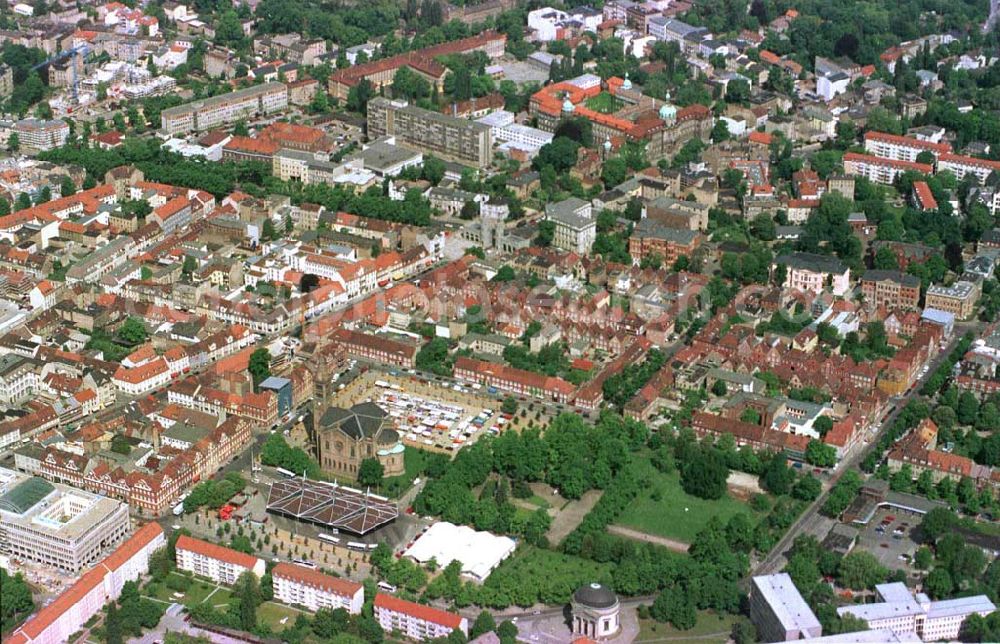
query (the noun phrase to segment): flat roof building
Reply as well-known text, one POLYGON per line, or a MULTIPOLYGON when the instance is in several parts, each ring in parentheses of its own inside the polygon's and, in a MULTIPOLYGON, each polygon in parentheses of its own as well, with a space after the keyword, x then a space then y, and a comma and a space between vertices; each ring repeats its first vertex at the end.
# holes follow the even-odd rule
POLYGON ((38 477, 27 477, 0 467, 0 551, 18 559, 54 567, 74 575, 92 566, 126 538, 131 528, 127 504, 113 499, 60 484, 54 484, 38 477))
POLYGON ((959 635, 961 625, 966 618, 973 614, 985 616, 996 610, 996 606, 984 595, 980 595, 932 602, 924 593, 913 594, 903 582, 876 585, 876 593, 881 602, 840 607, 836 610, 840 616, 851 615, 865 622, 869 628, 888 630, 898 635, 914 633, 924 642, 956 639, 959 635))
POLYGON ((370 100, 367 110, 368 136, 373 139, 388 136, 394 136, 398 144, 420 151, 426 151, 447 160, 482 168, 488 166, 492 160, 493 135, 490 127, 477 122, 445 115, 411 105, 404 101, 391 100, 381 97, 370 100))
POLYGON ((817 637, 822 636, 822 627, 818 619, 801 595, 786 572, 772 575, 752 577, 750 597, 750 617, 757 629, 761 642, 779 642, 817 637))
POLYGON ((222 125, 234 123, 240 120, 265 115, 286 109, 288 105, 288 93, 286 85, 280 82, 269 82, 181 105, 163 110, 161 114, 161 128, 168 134, 185 133, 195 131, 202 131, 222 125))

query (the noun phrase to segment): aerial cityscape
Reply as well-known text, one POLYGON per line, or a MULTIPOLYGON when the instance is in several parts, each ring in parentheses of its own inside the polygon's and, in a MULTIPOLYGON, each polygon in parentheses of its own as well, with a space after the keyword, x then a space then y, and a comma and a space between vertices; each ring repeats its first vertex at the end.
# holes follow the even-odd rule
POLYGON ((1000 69, 999 0, 372 0, 9 0, 0 6, 0 641, 4 644, 394 643, 680 644, 1000 642, 1000 69))

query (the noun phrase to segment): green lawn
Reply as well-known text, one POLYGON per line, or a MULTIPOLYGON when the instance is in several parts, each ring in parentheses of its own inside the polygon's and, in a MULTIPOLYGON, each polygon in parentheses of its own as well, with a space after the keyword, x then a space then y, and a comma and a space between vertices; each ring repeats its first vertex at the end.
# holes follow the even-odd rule
POLYGON ((682 641, 686 644, 716 644, 727 639, 731 630, 736 617, 731 615, 721 615, 708 611, 699 611, 697 623, 693 629, 685 631, 679 630, 668 624, 660 623, 650 619, 640 620, 640 633, 635 640, 635 644, 640 644, 644 642, 666 642, 672 640, 682 641))
POLYGON ((543 509, 547 509, 551 506, 545 499, 535 493, 534 495, 523 500, 526 502, 536 506, 543 509))
POLYGON ((228 605, 232 594, 228 589, 219 587, 221 588, 209 597, 207 597, 208 603, 217 608, 221 608, 228 605))
POLYGON ((397 476, 385 478, 379 492, 391 498, 396 498, 406 491, 423 470, 432 454, 424 450, 406 446, 404 453, 404 473, 397 476))
POLYGON ((611 114, 621 108, 621 102, 608 92, 602 91, 601 93, 586 100, 585 104, 588 108, 598 112, 611 114))
MULTIPOLYGON (((173 593, 178 592, 171 589, 164 583, 157 583, 156 592, 148 596, 162 601, 174 603, 181 603, 187 606, 191 606, 202 602, 211 592, 215 587, 215 585, 205 581, 196 579, 192 579, 191 586, 183 593, 184 597, 175 597, 173 593)), ((181 578, 184 577, 178 573, 174 572, 170 574, 181 578)))
POLYGON ((716 517, 724 523, 737 513, 745 513, 757 518, 747 504, 728 495, 718 500, 705 500, 689 495, 681 489, 679 472, 664 474, 655 469, 647 459, 640 461, 651 482, 649 489, 627 507, 614 523, 656 535, 690 543, 698 532, 706 525, 710 517, 716 517), (652 497, 658 491, 661 501, 654 501, 652 497))
POLYGON ((257 614, 259 620, 268 624, 274 632, 279 632, 292 626, 299 612, 293 608, 269 601, 261 604, 258 609, 257 614), (288 620, 282 625, 279 621, 288 616, 288 620))

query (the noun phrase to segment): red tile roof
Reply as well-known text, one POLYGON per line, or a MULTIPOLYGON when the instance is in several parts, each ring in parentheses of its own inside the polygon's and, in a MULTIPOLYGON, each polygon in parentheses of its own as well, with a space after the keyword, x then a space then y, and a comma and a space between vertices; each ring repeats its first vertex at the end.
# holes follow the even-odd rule
POLYGON ((379 593, 375 596, 374 605, 376 609, 380 608, 400 613, 428 622, 437 624, 454 629, 460 628, 462 620, 460 615, 400 599, 390 595, 379 593))
POLYGON ((910 137, 875 131, 870 131, 865 133, 865 140, 879 141, 917 149, 931 151, 939 154, 950 153, 952 148, 949 143, 935 143, 918 139, 914 137, 910 137))
POLYGON ((176 549, 188 551, 252 570, 260 559, 256 557, 225 547, 190 537, 183 534, 176 543, 176 549))
POLYGON ((311 586, 339 595, 352 598, 363 586, 358 583, 348 580, 331 576, 306 567, 287 563, 279 563, 272 570, 272 577, 280 577, 311 586))
POLYGON ((936 210, 938 205, 928 184, 923 181, 917 181, 913 183, 913 190, 918 203, 922 210, 936 210))

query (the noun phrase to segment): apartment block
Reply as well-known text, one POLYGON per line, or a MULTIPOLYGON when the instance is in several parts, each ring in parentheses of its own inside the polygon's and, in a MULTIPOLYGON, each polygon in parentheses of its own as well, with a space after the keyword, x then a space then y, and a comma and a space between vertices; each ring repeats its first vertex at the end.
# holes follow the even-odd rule
POLYGON ((468 635, 468 619, 459 615, 420 604, 403 600, 387 594, 377 593, 374 602, 374 617, 386 632, 399 631, 406 637, 420 641, 447 637, 453 630, 459 630, 468 635))
POLYGON ((18 136, 20 147, 23 151, 36 152, 51 150, 63 146, 69 135, 69 127, 67 123, 59 119, 49 120, 42 120, 30 118, 17 121, 14 126, 14 131, 18 136))
POLYGON ((865 272, 861 279, 862 292, 867 306, 872 309, 883 307, 890 309, 900 308, 905 309, 915 309, 919 307, 920 285, 920 278, 898 271, 870 270, 865 272))
POLYGON ((454 374, 456 379, 479 383, 519 395, 527 395, 554 400, 561 403, 569 402, 576 388, 572 384, 560 378, 548 376, 495 363, 483 361, 459 355, 455 362, 454 374))
POLYGON ((892 184, 898 176, 907 171, 915 171, 924 174, 930 174, 934 171, 931 165, 913 162, 890 159, 871 155, 848 152, 843 156, 844 170, 847 175, 862 176, 875 183, 892 184))
POLYGON ((263 116, 286 109, 288 105, 288 94, 286 84, 279 82, 270 82, 217 96, 166 109, 161 114, 161 129, 170 135, 195 131, 202 131, 215 127, 234 123, 240 120, 263 116))
POLYGON ((107 602, 118 598, 125 583, 139 578, 148 572, 150 554, 166 546, 166 541, 162 528, 154 522, 145 525, 106 558, 82 575, 76 582, 49 604, 40 610, 5 640, 6 644, 62 644, 69 641, 71 635, 80 631, 84 623, 103 609, 107 602))
POLYGON ((870 132, 865 133, 865 151, 874 156, 900 161, 916 162, 918 155, 922 152, 930 152, 937 158, 944 154, 950 153, 952 149, 949 143, 936 143, 912 137, 902 136, 879 132, 870 132))
POLYGON ((925 301, 925 308, 942 310, 953 314, 956 318, 965 319, 971 317, 974 312, 981 293, 981 286, 979 282, 974 282, 961 280, 950 286, 932 285, 927 290, 925 301))
POLYGON ((190 537, 183 534, 176 543, 176 556, 178 569, 192 572, 222 584, 233 585, 244 572, 254 572, 260 579, 265 573, 265 560, 235 550, 190 537))
POLYGON ((980 185, 985 183, 990 174, 994 171, 1000 170, 1000 162, 968 156, 951 154, 943 154, 938 159, 938 170, 949 170, 961 181, 967 174, 974 174, 980 185))
POLYGON ((286 563, 279 563, 272 570, 274 596, 277 600, 290 605, 301 605, 313 611, 323 608, 335 609, 342 608, 353 614, 360 614, 364 599, 364 590, 362 584, 324 574, 307 567, 286 563))
POLYGON ((369 139, 375 139, 385 136, 393 136, 398 144, 426 153, 431 153, 444 159, 481 168, 488 166, 492 160, 493 137, 490 127, 477 122, 445 115, 410 105, 406 102, 379 97, 369 101, 367 116, 369 139))

